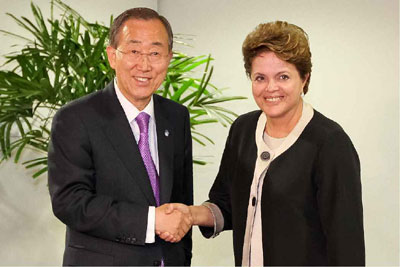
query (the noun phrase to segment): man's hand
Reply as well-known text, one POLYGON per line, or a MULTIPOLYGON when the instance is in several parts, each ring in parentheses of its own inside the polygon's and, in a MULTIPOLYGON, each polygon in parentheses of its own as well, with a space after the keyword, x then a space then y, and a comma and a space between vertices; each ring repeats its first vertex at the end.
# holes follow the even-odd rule
POLYGON ((179 242, 186 234, 192 226, 193 220, 188 206, 178 203, 172 204, 165 204, 155 209, 155 231, 160 237, 166 241, 173 242, 179 242))

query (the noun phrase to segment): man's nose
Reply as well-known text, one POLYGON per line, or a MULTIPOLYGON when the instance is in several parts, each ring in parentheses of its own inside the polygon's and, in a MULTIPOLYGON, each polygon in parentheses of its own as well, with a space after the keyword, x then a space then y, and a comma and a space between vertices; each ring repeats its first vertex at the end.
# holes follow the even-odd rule
POLYGON ((141 54, 141 55, 137 63, 137 68, 142 71, 149 71, 151 66, 149 60, 148 55, 146 54, 141 54))

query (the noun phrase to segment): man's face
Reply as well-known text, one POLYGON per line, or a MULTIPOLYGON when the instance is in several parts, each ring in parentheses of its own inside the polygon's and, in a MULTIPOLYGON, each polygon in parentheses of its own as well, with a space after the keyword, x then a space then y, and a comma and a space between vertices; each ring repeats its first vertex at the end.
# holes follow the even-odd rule
POLYGON ((118 40, 118 45, 115 49, 111 46, 107 47, 107 54, 110 65, 115 71, 118 86, 125 97, 140 110, 144 109, 149 102, 153 93, 158 89, 164 80, 167 72, 168 66, 172 56, 172 52, 168 49, 168 34, 162 22, 156 19, 146 20, 130 19, 123 24, 117 36, 118 40))

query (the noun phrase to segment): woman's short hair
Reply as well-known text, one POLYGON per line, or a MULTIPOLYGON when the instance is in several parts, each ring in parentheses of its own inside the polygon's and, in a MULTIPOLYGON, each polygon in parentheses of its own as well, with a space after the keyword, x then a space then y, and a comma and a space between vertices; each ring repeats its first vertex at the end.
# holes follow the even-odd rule
POLYGON ((264 52, 271 51, 279 58, 294 65, 299 73, 300 77, 304 80, 307 76, 305 75, 310 74, 303 90, 304 94, 307 94, 311 73, 312 64, 311 61, 311 55, 307 33, 302 28, 284 21, 276 21, 258 25, 252 32, 248 34, 243 44, 242 49, 243 56, 246 73, 250 78, 251 74, 251 68, 253 60, 255 57, 264 52))
POLYGON ((166 18, 160 15, 155 11, 149 8, 139 7, 141 8, 135 8, 129 9, 120 14, 117 18, 115 18, 111 27, 109 37, 109 45, 115 48, 118 46, 118 40, 119 40, 118 36, 120 29, 127 20, 131 19, 146 20, 150 20, 155 19, 161 21, 167 32, 168 36, 168 43, 169 51, 171 51, 173 46, 173 33, 170 24, 166 18))

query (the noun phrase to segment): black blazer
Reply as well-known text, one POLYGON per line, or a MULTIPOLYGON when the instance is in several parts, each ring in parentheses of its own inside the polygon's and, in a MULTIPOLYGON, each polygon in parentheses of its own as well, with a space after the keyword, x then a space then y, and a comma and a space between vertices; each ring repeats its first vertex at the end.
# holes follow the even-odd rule
MULTIPOLYGON (((48 157, 49 175, 49 186, 54 214, 67 225, 64 265, 159 265, 162 257, 166 265, 190 265, 192 242, 190 233, 183 238, 181 242, 172 244, 157 238, 155 244, 145 244, 148 208, 156 204, 147 173, 132 131, 116 95, 113 82, 104 89, 72 102, 62 107, 54 116, 48 157)), ((159 158, 160 186, 160 203, 179 202, 189 205, 193 203, 192 150, 189 115, 186 107, 154 94, 154 107, 159 158), (170 135, 164 134, 167 129, 170 135)))
MULTIPOLYGON (((315 110, 314 115, 296 142, 288 149, 271 162, 264 180, 261 202, 262 222, 262 232, 264 265, 365 265, 365 258, 359 158, 350 140, 341 127, 315 110)), ((216 204, 221 210, 225 221, 224 230, 233 229, 235 264, 241 266, 249 198, 257 154, 257 150, 254 135, 261 111, 254 111, 239 117, 231 127, 217 177, 210 191, 210 201, 216 204)), ((210 229, 202 228, 203 234, 210 236, 210 229)))

